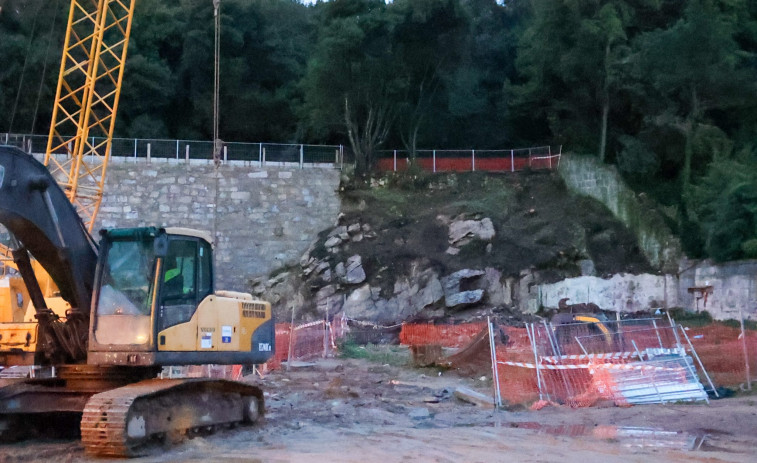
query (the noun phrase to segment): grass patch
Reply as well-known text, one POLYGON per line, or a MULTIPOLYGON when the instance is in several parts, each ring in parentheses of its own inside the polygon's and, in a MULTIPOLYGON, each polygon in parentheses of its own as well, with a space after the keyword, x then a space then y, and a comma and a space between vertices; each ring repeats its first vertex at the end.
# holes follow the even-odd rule
POLYGON ((706 311, 698 312, 690 312, 681 308, 669 309, 669 314, 677 323, 686 327, 701 327, 709 325, 714 321, 710 313, 706 311))
POLYGON ((364 359, 374 363, 387 364, 393 366, 403 366, 408 364, 410 357, 409 351, 406 346, 379 344, 373 344, 359 345, 350 341, 344 341, 338 347, 341 358, 364 359))

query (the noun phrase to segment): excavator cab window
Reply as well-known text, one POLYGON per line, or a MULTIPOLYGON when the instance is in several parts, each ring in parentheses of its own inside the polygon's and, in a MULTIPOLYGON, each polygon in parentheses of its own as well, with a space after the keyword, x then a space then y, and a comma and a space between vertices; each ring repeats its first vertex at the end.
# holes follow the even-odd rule
POLYGON ((102 251, 107 253, 101 269, 100 282, 97 305, 97 320, 94 333, 98 342, 102 344, 132 345, 149 343, 151 336, 151 314, 153 291, 154 258, 152 243, 148 241, 130 239, 132 240, 114 240, 102 251))
POLYGON ((198 278, 198 273, 202 275, 202 266, 199 262, 200 251, 204 251, 197 239, 180 237, 170 239, 163 266, 162 287, 160 293, 160 309, 158 325, 159 331, 177 324, 188 322, 194 313, 200 301, 198 294, 198 282, 203 283, 202 278, 198 278))

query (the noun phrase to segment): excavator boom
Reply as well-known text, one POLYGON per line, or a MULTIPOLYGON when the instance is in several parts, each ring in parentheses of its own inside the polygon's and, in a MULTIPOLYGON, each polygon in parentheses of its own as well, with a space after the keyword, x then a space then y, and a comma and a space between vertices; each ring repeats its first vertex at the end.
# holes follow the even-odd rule
POLYGON ((40 362, 85 362, 92 290, 97 262, 97 247, 78 214, 45 166, 31 156, 16 148, 0 146, 0 221, 21 245, 13 253, 14 260, 23 278, 39 320, 42 345, 40 362), (64 321, 47 307, 31 264, 30 255, 43 266, 58 286, 62 298, 71 305, 71 310, 64 321))

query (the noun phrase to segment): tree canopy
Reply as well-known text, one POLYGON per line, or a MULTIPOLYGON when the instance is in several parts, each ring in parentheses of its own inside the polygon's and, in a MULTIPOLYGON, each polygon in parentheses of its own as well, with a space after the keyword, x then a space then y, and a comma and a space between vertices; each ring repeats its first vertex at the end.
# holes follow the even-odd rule
MULTIPOLYGON (((630 183, 665 205, 672 223, 684 235, 689 255, 729 259, 757 256, 757 115, 757 2, 747 0, 332 0, 306 4, 293 0, 221 0, 221 42, 220 135, 223 140, 346 144, 354 152, 359 172, 370 172, 381 149, 406 149, 412 157, 419 148, 501 148, 562 143, 567 151, 591 154, 617 167, 630 183)), ((212 131, 213 7, 209 0, 138 0, 116 131, 118 136, 209 139, 212 131)), ((66 0, 0 0, 0 131, 47 133, 68 6, 66 0)))

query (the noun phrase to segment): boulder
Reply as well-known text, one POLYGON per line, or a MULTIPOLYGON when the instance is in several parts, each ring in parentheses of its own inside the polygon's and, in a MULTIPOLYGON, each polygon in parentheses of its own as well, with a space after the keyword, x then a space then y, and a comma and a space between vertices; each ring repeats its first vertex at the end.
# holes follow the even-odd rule
POLYGON ((357 223, 350 225, 347 229, 347 231, 348 233, 353 235, 357 233, 361 230, 361 227, 359 223, 357 223))
POLYGON ((315 270, 316 274, 320 274, 321 273, 325 270, 329 268, 329 263, 325 261, 321 261, 316 267, 315 270))
POLYGON ((336 236, 332 236, 328 238, 324 244, 325 248, 332 248, 340 244, 341 244, 342 240, 340 237, 336 236))
POLYGON ((350 284, 359 284, 365 281, 366 277, 365 271, 362 266, 362 261, 360 255, 355 255, 347 259, 345 267, 345 275, 343 278, 343 282, 350 284))
POLYGON ((459 306, 464 305, 469 305, 474 304, 480 302, 484 294, 484 290, 480 289, 475 290, 459 292, 445 297, 445 305, 450 308, 459 306))
POLYGON ((510 289, 509 282, 502 283, 502 273, 493 268, 488 267, 485 270, 484 280, 486 297, 486 302, 494 306, 510 305, 513 303, 510 289))
POLYGON ((486 273, 482 270, 464 269, 443 278, 441 282, 442 283, 446 307, 456 307, 462 305, 468 305, 480 302, 484 294, 484 290, 480 289, 461 291, 461 282, 466 279, 477 278, 486 273))
POLYGON ((495 235, 494 226, 490 218, 485 218, 480 220, 459 220, 451 222, 449 226, 449 231, 448 235, 450 244, 454 244, 462 241, 465 239, 475 238, 486 241, 490 241, 495 235))
POLYGON ((445 297, 460 291, 460 286, 462 280, 480 277, 486 273, 481 270, 469 269, 465 269, 453 273, 441 279, 445 297))

